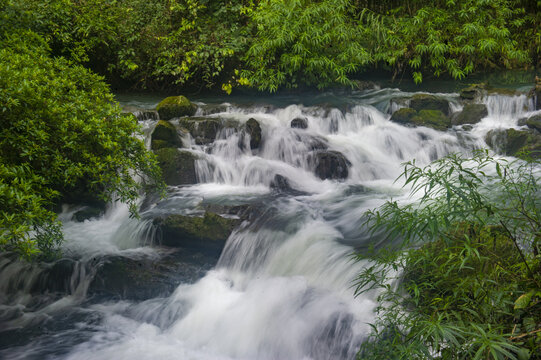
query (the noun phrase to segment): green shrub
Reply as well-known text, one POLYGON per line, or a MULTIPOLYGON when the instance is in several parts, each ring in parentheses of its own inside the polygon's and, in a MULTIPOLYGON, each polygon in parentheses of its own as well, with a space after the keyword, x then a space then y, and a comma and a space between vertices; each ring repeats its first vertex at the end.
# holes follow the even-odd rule
POLYGON ((29 31, 11 29, 2 31, 0 35, 0 203, 0 250, 14 250, 27 257, 34 255, 51 255, 62 238, 60 227, 52 210, 54 203, 73 192, 94 194, 104 200, 111 200, 113 196, 129 204, 132 212, 136 214, 136 201, 140 190, 146 183, 160 186, 159 171, 153 155, 146 150, 144 144, 137 136, 141 132, 134 117, 123 115, 103 79, 80 66, 72 66, 63 58, 50 58, 48 46, 41 37, 29 31), (141 177, 144 181, 140 184, 135 177, 141 177))
POLYGON ((357 280, 357 293, 379 288, 378 317, 369 340, 361 348, 358 358, 367 359, 517 359, 538 358, 541 351, 541 258, 539 254, 541 234, 541 192, 539 186, 541 175, 540 162, 508 161, 491 157, 482 151, 469 160, 453 154, 424 168, 417 167, 414 162, 407 163, 403 174, 406 184, 412 185, 412 194, 420 198, 409 205, 390 200, 380 208, 368 213, 368 222, 373 230, 382 229, 393 239, 401 239, 401 244, 371 255, 372 264, 363 271, 357 280))

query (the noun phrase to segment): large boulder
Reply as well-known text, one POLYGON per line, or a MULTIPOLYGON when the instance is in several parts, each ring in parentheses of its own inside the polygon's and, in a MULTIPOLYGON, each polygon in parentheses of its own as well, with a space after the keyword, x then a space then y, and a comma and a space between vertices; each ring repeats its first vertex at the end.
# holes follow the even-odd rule
POLYGON ((488 132, 485 138, 486 143, 496 152, 504 155, 517 156, 524 152, 530 154, 528 155, 534 158, 541 158, 541 134, 535 130, 529 130, 525 131, 512 129, 505 129, 501 130, 492 130, 488 132))
POLYGON ((541 114, 537 114, 526 118, 519 119, 518 124, 520 126, 526 126, 531 129, 538 130, 536 131, 541 132, 541 114))
POLYGON ((103 258, 96 259, 93 265, 96 273, 89 285, 87 293, 90 298, 104 299, 123 299, 140 301, 153 298, 168 296, 174 291, 180 282, 188 282, 192 283, 203 277, 206 272, 215 265, 218 256, 208 256, 204 254, 175 249, 164 254, 149 256, 143 256, 129 257, 117 255, 110 255, 103 258))
POLYGON ((418 112, 422 110, 437 110, 441 111, 444 115, 449 115, 449 101, 432 95, 426 94, 417 94, 412 96, 410 100, 410 107, 418 112))
POLYGON ((479 122, 484 118, 488 116, 488 110, 485 104, 465 104, 463 110, 454 115, 452 119, 452 124, 456 125, 475 124, 479 122))
POLYGON ((411 123, 417 126, 423 126, 432 128, 437 130, 444 131, 451 126, 451 120, 442 112, 438 110, 422 110, 418 111, 416 115, 411 118, 411 123))
POLYGON ((308 123, 306 118, 296 117, 298 118, 293 119, 290 124, 291 128, 294 128, 305 129, 308 127, 308 123))
POLYGON ((180 119, 179 124, 180 126, 188 131, 195 140, 196 144, 201 145, 206 145, 212 143, 216 138, 217 133, 222 127, 222 120, 216 118, 196 117, 186 118, 180 119))
POLYGON ((253 119, 255 118, 250 118, 246 123, 246 131, 250 136, 250 145, 251 149, 256 149, 260 148, 262 135, 261 134, 261 129, 260 125, 257 120, 253 119))
POLYGON ((397 123, 402 124, 411 124, 412 122, 413 117, 417 116, 417 111, 413 109, 409 108, 400 108, 399 110, 395 111, 392 115, 390 120, 397 123))
POLYGON ((166 246, 188 248, 205 249, 221 251, 227 239, 233 230, 239 223, 239 219, 226 218, 207 211, 203 217, 187 216, 174 214, 161 218, 154 219, 154 223, 161 237, 161 244, 166 246))
POLYGON ((195 167, 195 162, 197 158, 194 154, 188 151, 182 151, 176 148, 164 148, 155 151, 159 165, 162 171, 163 179, 167 185, 184 185, 197 183, 197 177, 195 167))
POLYGON ((162 148, 171 147, 181 147, 182 143, 176 129, 173 124, 167 121, 160 120, 156 125, 151 136, 151 150, 157 150, 162 148))
POLYGON ((193 116, 197 110, 197 106, 189 101, 186 97, 181 95, 179 96, 174 96, 168 97, 163 100, 158 104, 156 109, 159 115, 160 119, 165 120, 171 120, 169 119, 185 116, 193 116))
POLYGON ((315 170, 315 174, 320 178, 324 180, 327 179, 346 179, 349 174, 349 167, 351 164, 343 154, 339 152, 335 151, 319 151, 314 154, 315 170))

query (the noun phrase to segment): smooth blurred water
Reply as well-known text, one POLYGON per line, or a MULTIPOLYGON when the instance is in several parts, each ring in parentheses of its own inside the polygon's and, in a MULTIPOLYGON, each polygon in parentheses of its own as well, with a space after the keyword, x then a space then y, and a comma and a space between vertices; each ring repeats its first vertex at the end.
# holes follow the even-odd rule
MULTIPOLYGON (((461 127, 442 132, 423 127, 411 128, 390 122, 390 100, 412 94, 389 88, 342 95, 329 93, 306 97, 240 98, 224 98, 225 103, 201 98, 199 115, 235 120, 241 124, 254 117, 262 127, 262 143, 259 150, 252 150, 240 131, 230 128, 220 131, 212 144, 201 146, 192 143, 190 150, 199 156, 196 167, 200 185, 169 188, 168 198, 144 207, 140 220, 130 218, 126 206, 113 204, 103 217, 79 223, 70 220, 75 209, 65 209, 62 215, 66 237, 64 251, 77 261, 68 295, 51 300, 46 294, 32 294, 30 288, 42 269, 0 258, 0 298, 4 315, 5 337, 0 343, 0 357, 9 359, 50 358, 83 359, 352 359, 370 330, 368 324, 374 319, 375 293, 354 298, 353 281, 365 263, 351 261, 354 250, 366 248, 372 240, 363 228, 362 214, 391 198, 407 199, 408 190, 395 180, 402 170, 402 163, 414 159, 420 166, 453 152, 469 154, 476 149, 486 147, 484 136, 490 129, 517 127, 517 120, 532 111, 532 102, 525 96, 489 96, 482 101, 488 106, 489 116, 467 131, 461 127), (202 214, 206 206, 243 205, 251 205, 257 216, 245 222, 230 236, 218 261, 197 280, 181 274, 171 278, 175 291, 141 301, 88 297, 87 292, 96 264, 106 255, 159 261, 165 256, 163 250, 157 246, 151 218, 165 214, 202 214), (323 180, 314 175, 313 150, 322 144, 345 155, 352 165, 345 181, 323 180), (287 178, 292 189, 284 192, 273 191, 271 183, 277 174, 287 178), (308 129, 292 129, 289 122, 299 115, 307 119, 308 129), (205 115, 204 108, 219 106, 223 111, 205 115), (44 297, 41 304, 35 302, 38 296, 44 297)), ((151 96, 123 102, 145 108, 153 108, 160 97, 151 96)), ((453 111, 461 110, 457 93, 436 94, 449 100, 453 111)), ((143 125, 148 136, 156 122, 147 119, 143 125)))

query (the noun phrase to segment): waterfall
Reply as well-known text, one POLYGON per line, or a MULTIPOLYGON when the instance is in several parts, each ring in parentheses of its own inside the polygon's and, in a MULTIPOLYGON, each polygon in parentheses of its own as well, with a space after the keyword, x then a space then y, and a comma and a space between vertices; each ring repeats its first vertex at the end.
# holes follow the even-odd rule
MULTIPOLYGON (((395 89, 383 89, 351 95, 342 105, 289 103, 267 104, 200 104, 198 115, 235 122, 236 126, 221 128, 211 144, 198 145, 188 139, 189 151, 198 156, 195 167, 199 183, 192 186, 170 187, 166 200, 149 202, 141 209, 141 219, 132 219, 125 205, 111 204, 103 216, 81 222, 72 220, 75 208, 65 208, 61 215, 66 239, 63 250, 69 259, 64 264, 41 266, 15 261, 10 253, 0 258, 0 320, 22 338, 10 337, 0 341, 0 357, 14 359, 50 357, 76 359, 352 359, 370 331, 369 323, 374 320, 377 293, 370 293, 354 298, 353 281, 366 263, 351 261, 353 251, 368 246, 370 237, 362 227, 362 214, 391 198, 406 198, 408 192, 396 179, 402 170, 402 163, 414 159, 422 166, 453 152, 469 153, 485 146, 484 136, 490 129, 517 127, 518 118, 533 112, 533 102, 525 96, 489 95, 481 101, 488 107, 488 116, 470 129, 454 128, 444 132, 424 127, 408 127, 391 122, 389 112, 401 107, 388 100, 409 95, 395 89), (168 278, 171 291, 144 298, 117 299, 89 293, 99 267, 125 257, 139 266, 172 256, 170 252, 157 246, 152 218, 165 214, 202 214, 203 205, 216 206, 245 205, 258 215, 245 221, 232 232, 216 264, 199 254, 181 253, 186 265, 178 270, 177 277, 168 278), (316 175, 314 157, 321 152, 341 153, 350 165, 345 179, 322 179, 316 175), (251 117, 261 125, 261 142, 258 149, 250 148, 250 136, 242 128, 251 117), (291 189, 283 192, 276 192, 272 186, 277 174, 286 179, 291 189), (55 288, 46 281, 51 274, 64 279, 63 289, 55 288), (303 118, 307 124, 307 129, 291 128, 293 118, 303 118)), ((151 112, 139 112, 138 116, 150 145, 149 135, 156 121, 151 112)), ((461 111, 456 94, 438 94, 451 100, 451 111, 461 111)))

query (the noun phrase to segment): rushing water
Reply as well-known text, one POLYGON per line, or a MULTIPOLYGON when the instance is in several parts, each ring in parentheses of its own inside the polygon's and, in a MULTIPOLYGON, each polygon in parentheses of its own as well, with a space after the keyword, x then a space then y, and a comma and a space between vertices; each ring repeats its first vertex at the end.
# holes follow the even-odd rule
MULTIPOLYGON (((196 166, 199 185, 171 188, 167 199, 142 206, 142 220, 131 219, 124 205, 111 204, 104 216, 80 223, 70 220, 76 208, 65 208, 61 216, 66 236, 64 251, 72 261, 52 267, 31 265, 15 261, 8 255, 0 258, 0 358, 13 359, 51 358, 86 359, 352 359, 370 330, 369 323, 374 319, 375 293, 354 298, 352 284, 364 263, 352 261, 352 253, 367 246, 371 238, 362 227, 362 213, 389 199, 407 197, 407 190, 394 181, 401 171, 401 163, 413 159, 423 165, 452 152, 471 153, 474 149, 486 147, 484 136, 490 129, 517 127, 517 120, 532 110, 532 101, 525 96, 489 96, 482 101, 488 106, 489 116, 470 129, 455 128, 442 132, 426 128, 406 127, 390 122, 390 99, 410 94, 392 88, 339 96, 328 94, 293 100, 286 97, 259 100, 257 105, 243 100, 219 105, 217 113, 207 110, 218 105, 200 102, 199 115, 231 119, 243 123, 253 116, 262 126, 262 144, 259 151, 253 151, 234 128, 221 130, 212 145, 200 146, 193 143, 190 150, 199 156, 196 166), (243 223, 229 238, 218 261, 208 254, 174 253, 158 246, 151 219, 162 214, 201 214, 205 206, 252 204, 258 215, 243 223), (125 257, 136 261, 159 262, 174 256, 163 286, 139 296, 111 296, 105 291, 88 293, 99 266, 107 259, 125 257), (321 180, 313 173, 312 149, 322 143, 345 156, 352 164, 345 181, 321 180), (44 293, 35 291, 47 279, 43 273, 66 273, 63 283, 44 293), (271 183, 277 173, 287 178, 292 189, 285 191, 272 190, 271 183), (308 129, 292 129, 289 122, 300 115, 308 120, 308 129)), ((456 93, 439 93, 449 100, 453 111, 461 110, 456 93)), ((141 121, 145 131, 149 135, 156 122, 153 118, 141 121)), ((130 104, 152 108, 156 102, 147 100, 130 104)))

